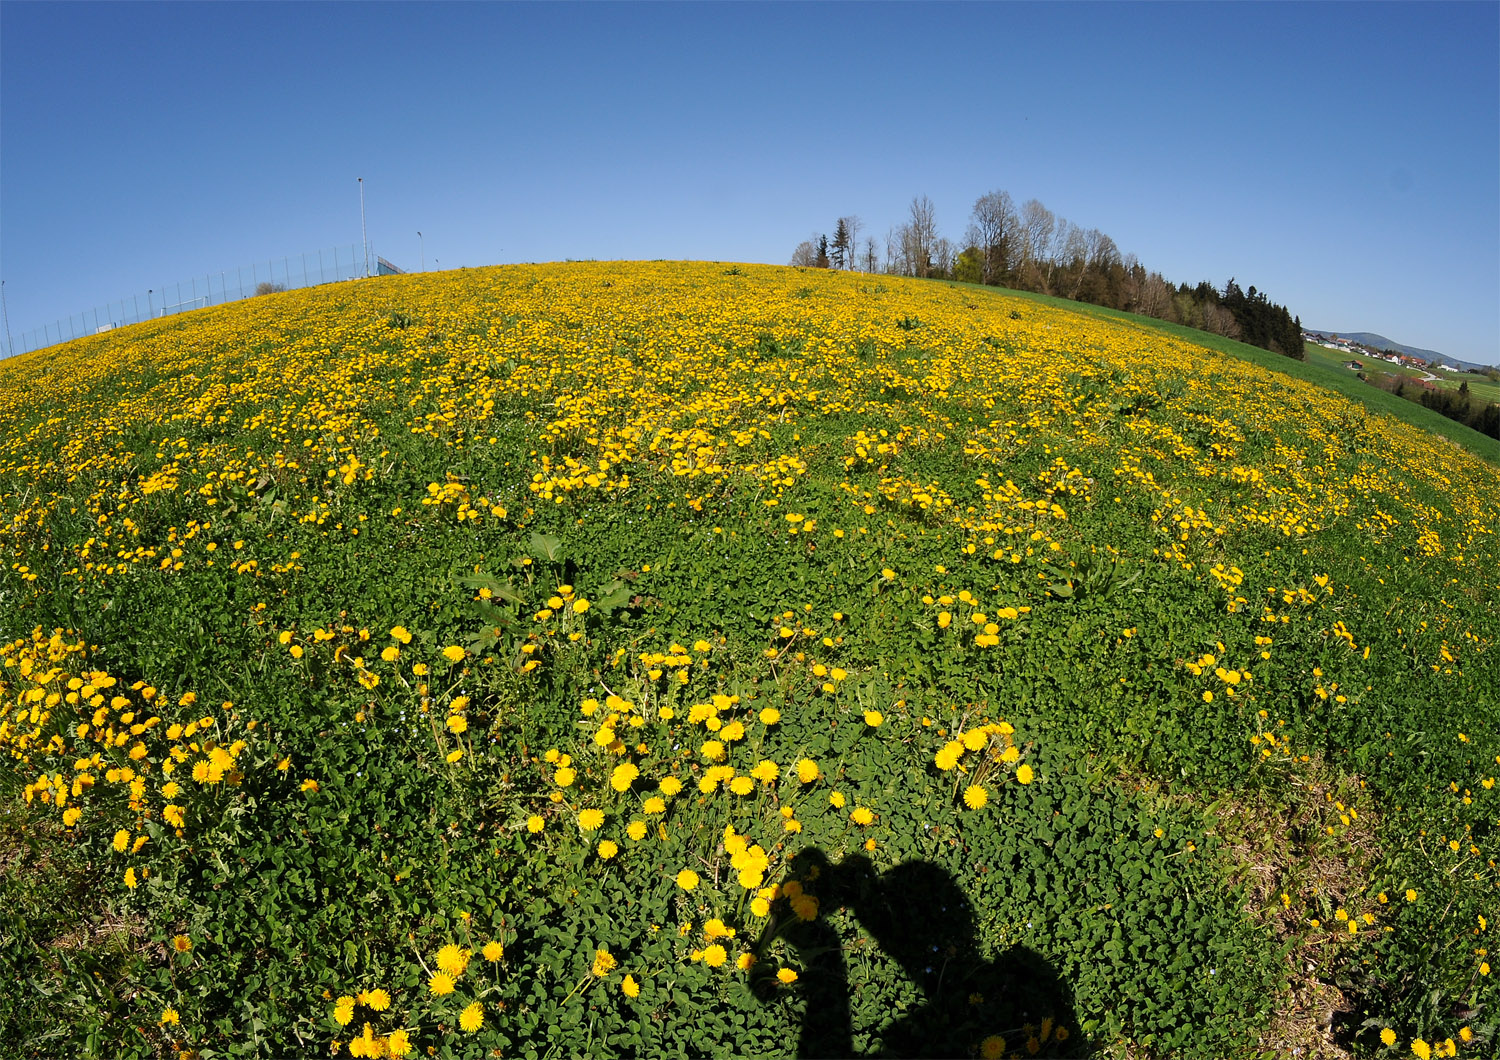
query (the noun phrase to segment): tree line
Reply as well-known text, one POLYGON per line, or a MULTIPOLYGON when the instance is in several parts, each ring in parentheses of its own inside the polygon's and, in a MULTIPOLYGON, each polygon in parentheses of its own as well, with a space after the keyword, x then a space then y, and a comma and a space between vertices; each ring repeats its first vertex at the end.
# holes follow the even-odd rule
POLYGON ((1458 390, 1426 386, 1401 374, 1378 372, 1366 374, 1362 372, 1359 377, 1395 395, 1420 404, 1448 418, 1468 426, 1493 438, 1500 439, 1500 404, 1484 400, 1471 393, 1467 380, 1461 381, 1458 390))
POLYGON ((1131 254, 1123 254, 1111 237, 1096 228, 1082 228, 1032 199, 1017 208, 1008 192, 994 190, 976 199, 963 238, 956 244, 939 233, 934 205, 926 195, 913 198, 906 222, 887 231, 883 243, 867 233, 858 216, 838 217, 832 238, 817 233, 796 248, 789 263, 795 266, 848 269, 992 285, 1040 293, 1145 315, 1243 341, 1296 359, 1304 359, 1301 320, 1252 286, 1242 290, 1233 278, 1220 290, 1210 283, 1173 285, 1158 272, 1149 270, 1131 254))

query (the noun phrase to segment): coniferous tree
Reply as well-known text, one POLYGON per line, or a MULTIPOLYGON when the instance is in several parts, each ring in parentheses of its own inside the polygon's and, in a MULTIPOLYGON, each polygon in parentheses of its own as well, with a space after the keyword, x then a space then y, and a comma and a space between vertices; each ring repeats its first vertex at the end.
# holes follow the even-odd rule
POLYGON ((828 240, 826 234, 820 235, 817 249, 816 266, 825 269, 829 267, 828 244, 828 240))
POLYGON ((843 269, 848 267, 852 251, 850 234, 846 218, 840 217, 837 222, 835 233, 831 245, 831 262, 834 268, 843 269))

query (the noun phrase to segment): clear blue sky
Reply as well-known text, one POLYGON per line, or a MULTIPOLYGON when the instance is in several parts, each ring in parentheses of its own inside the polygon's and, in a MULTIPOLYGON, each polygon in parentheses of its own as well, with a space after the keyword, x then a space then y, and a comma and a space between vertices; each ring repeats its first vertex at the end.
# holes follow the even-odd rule
POLYGON ((415 268, 424 231, 428 268, 570 258, 705 259, 785 263, 797 243, 853 212, 878 236, 902 221, 914 194, 931 196, 943 235, 961 237, 975 197, 998 188, 1104 233, 1172 281, 1254 284, 1316 327, 1369 331, 1480 363, 1500 362, 1500 6, 1493 3, 907 5, 47 4, 10 0, 0 6, 0 265, 15 333, 134 292, 257 260, 360 242, 357 177, 365 178, 370 242, 380 255, 415 268))

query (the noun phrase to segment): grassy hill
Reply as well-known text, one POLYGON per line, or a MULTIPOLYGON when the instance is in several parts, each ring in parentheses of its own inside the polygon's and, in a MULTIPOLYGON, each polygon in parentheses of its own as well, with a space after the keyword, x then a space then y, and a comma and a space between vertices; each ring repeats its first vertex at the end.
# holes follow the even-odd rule
POLYGON ((0 364, 0 703, 0 892, 1 1023, 18 1055, 784 1055, 870 1054, 1191 1056, 1493 1054, 1499 674, 1498 467, 1380 407, 1322 387, 1318 368, 1116 314, 955 285, 746 265, 587 263, 397 276, 276 295, 127 328, 0 364))

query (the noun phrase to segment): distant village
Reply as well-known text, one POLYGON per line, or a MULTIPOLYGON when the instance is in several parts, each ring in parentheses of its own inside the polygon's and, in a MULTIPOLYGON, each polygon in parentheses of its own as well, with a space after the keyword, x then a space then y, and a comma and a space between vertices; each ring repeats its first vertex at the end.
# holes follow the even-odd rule
MULTIPOLYGON (((1334 335, 1324 335, 1314 332, 1303 332, 1303 341, 1317 344, 1328 349, 1362 357, 1368 360, 1382 361, 1426 372, 1439 370, 1454 374, 1461 374, 1466 370, 1438 361, 1432 361, 1391 350, 1376 349, 1370 346, 1334 335)), ((1352 356, 1343 366, 1352 370, 1363 370, 1366 366, 1364 362, 1352 356)), ((1469 373, 1480 374, 1477 369, 1468 369, 1469 373)))

